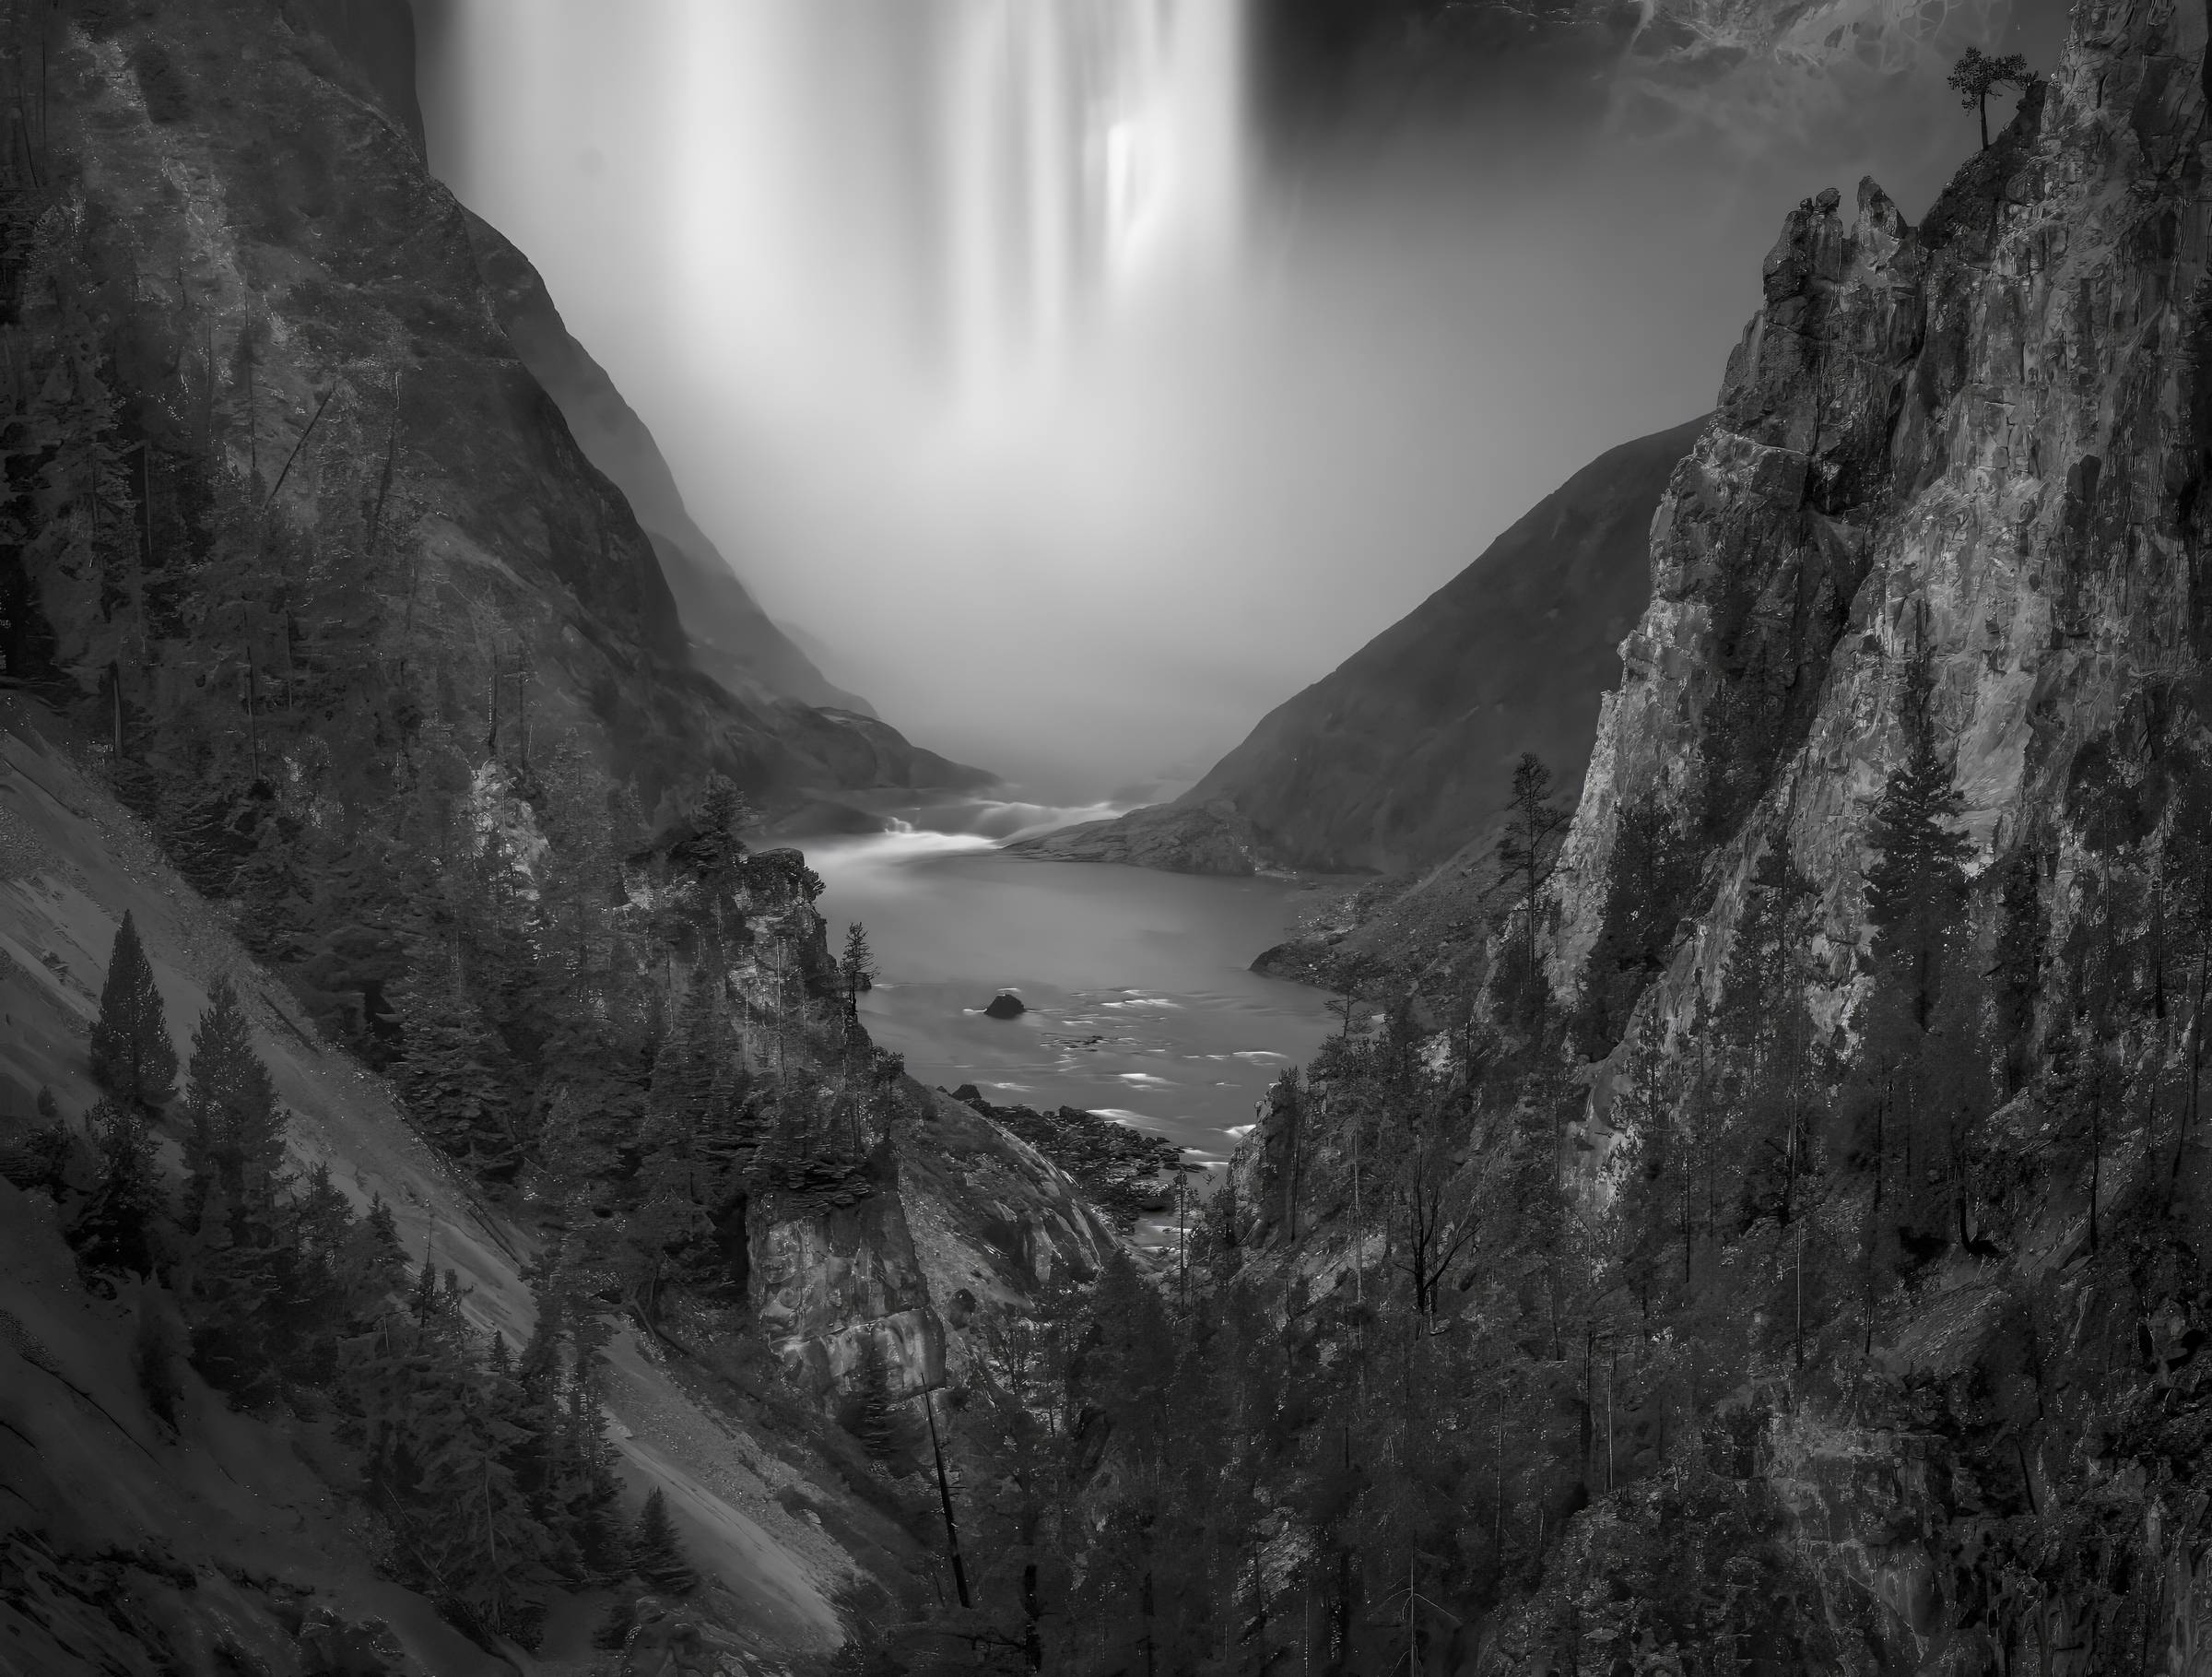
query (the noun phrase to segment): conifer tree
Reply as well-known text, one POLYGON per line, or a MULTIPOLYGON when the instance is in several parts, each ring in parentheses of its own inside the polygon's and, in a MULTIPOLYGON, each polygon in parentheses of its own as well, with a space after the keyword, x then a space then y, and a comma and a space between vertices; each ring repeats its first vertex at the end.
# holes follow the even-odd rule
POLYGON ((632 1567, 636 1575, 658 1593, 678 1596, 689 1593, 698 1584, 698 1576, 684 1553, 662 1490, 656 1487, 647 1497, 635 1529, 631 1545, 632 1567))
POLYGON ((251 1028, 234 987, 226 977, 212 986, 209 1002, 195 1028, 188 1068, 186 1162, 194 1181, 189 1197, 194 1209, 209 1180, 218 1185, 229 1201, 268 1198, 283 1167, 286 1116, 277 1101, 274 1081, 253 1046, 251 1028))
POLYGON ((857 1017, 859 997, 872 988, 877 970, 862 922, 853 922, 849 926, 840 962, 839 971, 849 1017, 857 1017))
MULTIPOLYGON (((1872 933, 1868 961, 1873 977, 1866 1035, 1870 1074, 1877 1080, 1874 1207, 1907 1243, 1946 1241, 1951 1220, 1925 1192, 1932 1175, 1939 1180, 1947 1152, 1929 1037, 1947 983, 1968 976, 1947 971, 1947 955, 1955 955, 1967 903, 1966 861, 1972 844, 1955 826, 1962 807, 1951 760, 1936 744, 1929 667, 1921 662, 1908 672, 1903 708, 1903 753, 1874 813, 1867 838, 1873 859, 1865 873, 1865 913, 1872 933), (1891 1174, 1891 1155, 1902 1165, 1900 1176, 1891 1174)), ((1873 1237, 1886 1240, 1888 1232, 1877 1226, 1873 1237)))
POLYGON ((154 1265, 155 1223, 166 1209, 166 1197, 155 1165, 153 1136, 141 1109, 104 1098, 88 1116, 100 1165, 91 1194, 70 1231, 70 1240, 87 1268, 149 1274, 154 1265))
POLYGON ((392 1073, 412 1121, 433 1146, 493 1178, 512 1175, 522 1162, 521 1143, 514 1130, 507 1055, 461 981, 453 960, 433 956, 430 973, 403 1005, 404 1046, 392 1073))
POLYGON ((1936 1001, 1945 939, 1964 911, 1966 890, 1965 860, 1973 853, 1971 844, 1955 826, 1962 809, 1951 758, 1938 748, 1933 713, 1931 674, 1924 663, 1910 672, 1904 709, 1904 755, 1892 772, 1871 821, 1867 841, 1874 856, 1865 885, 1866 919, 1873 930, 1872 959, 1878 974, 1900 998, 1916 1031, 1925 1032, 1936 1001))
POLYGON ((96 1083, 124 1102, 155 1106, 171 1098, 178 1060, 167 1025, 162 1000, 130 913, 126 911, 115 937, 100 998, 100 1013, 90 1035, 91 1071, 96 1083))
POLYGON ((1556 866, 1559 844, 1571 814, 1552 801, 1553 774, 1533 752, 1523 752, 1512 776, 1505 827, 1496 849, 1503 882, 1512 893, 1520 925, 1518 982, 1523 987, 1524 1007, 1531 1019, 1539 1022, 1548 994, 1537 958, 1543 920, 1543 896, 1556 866))

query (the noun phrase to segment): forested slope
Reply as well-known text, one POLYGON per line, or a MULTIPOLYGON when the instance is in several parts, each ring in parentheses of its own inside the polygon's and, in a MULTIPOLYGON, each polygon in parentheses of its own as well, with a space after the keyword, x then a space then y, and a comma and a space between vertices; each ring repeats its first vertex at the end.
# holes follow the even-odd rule
MULTIPOLYGON (((1024 1144, 909 1080, 860 1030, 802 856, 748 847, 753 818, 823 786, 912 783, 949 770, 869 718, 732 692, 697 670, 651 544, 506 337, 465 213, 424 171, 406 96, 404 8, 365 0, 10 6, 0 29, 13 123, 0 183, 0 671, 6 689, 0 1151, 12 1199, 5 1420, 6 1653, 41 1671, 395 1671, 582 1667, 595 1625, 645 1671, 677 1644, 791 1670, 821 1664, 856 1615, 895 1620, 928 1592, 945 1544, 915 1399, 1030 1290, 1098 1270, 1113 1239, 1060 1172, 1024 1144), (624 1605, 650 1589, 663 1608, 627 1626, 624 1605)), ((957 1473, 972 1430, 943 1412, 957 1473)))

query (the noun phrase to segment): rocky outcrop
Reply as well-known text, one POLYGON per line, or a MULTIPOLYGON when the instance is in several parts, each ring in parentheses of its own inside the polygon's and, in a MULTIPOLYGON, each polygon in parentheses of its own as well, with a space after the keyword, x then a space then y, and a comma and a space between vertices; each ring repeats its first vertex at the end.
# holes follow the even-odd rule
POLYGON ((1907 673, 1925 667, 1938 735, 1955 743, 1968 828, 1984 857, 2026 829, 2060 829, 2070 776, 2092 741, 2143 755, 2194 722, 2209 618, 2198 573, 2211 408, 2195 370, 2205 323, 2206 232, 2190 210, 2201 174, 2203 16, 2185 7, 2112 6, 2082 23, 2065 63, 2001 138, 1968 167, 1917 229, 1868 181, 1849 212, 1832 189, 1794 210, 1764 267, 1765 303, 1733 356, 1715 419, 1675 475, 1653 528, 1653 604, 1628 643, 1560 873, 1555 979, 1568 986, 1596 934, 1606 868, 1624 809, 1652 804, 1707 843, 1707 898, 1657 1004, 1678 1013, 1695 985, 1715 983, 1754 851, 1783 844, 1821 893, 1819 956, 1830 986, 1847 986, 1860 937, 1868 818, 1898 752, 1907 673))
POLYGON ((1488 833, 1499 817, 1513 762, 1525 750, 1541 755, 1571 793, 1588 758, 1600 697, 1618 678, 1618 643, 1646 604, 1650 522, 1675 466, 1694 443, 1703 421, 1696 421, 1609 450, 1529 512, 1458 576, 1325 678, 1269 714, 1237 749, 1176 802, 1012 845, 1014 853, 1077 860, 1122 861, 1186 872, 1248 873, 1265 868, 1395 874, 1439 864, 1488 833))
MULTIPOLYGON (((1846 1048, 1860 1032, 1872 811, 1904 753, 1909 706, 1919 691, 1955 773, 1974 868, 2030 857, 2053 951, 2129 856, 2154 865, 2167 766, 2206 749, 2212 611, 2204 569, 2212 455, 2212 242, 2206 230, 2206 18, 2200 7, 2134 0, 2077 9, 2065 61, 1915 227, 1870 180, 1848 202, 1830 189, 1792 211, 1763 268, 1764 301, 1731 360, 1714 421, 1674 476, 1653 528, 1653 602, 1627 645, 1559 877, 1553 982, 1571 990, 1601 931, 1610 863, 1630 811, 1652 810, 1691 839, 1702 863, 1682 932, 1640 1009, 1654 1040, 1694 1045, 1747 908, 1761 854, 1786 854, 1811 894, 1807 1002, 1829 1041, 1846 1048)), ((1773 1417, 1760 1444, 1760 1470, 1818 1582, 1844 1670, 2100 1671, 2200 1671, 2206 1622, 2193 1544, 2146 1476, 2194 1474, 2202 1459, 2185 1293, 2144 1292, 2138 1322, 2112 1325, 2121 1283, 2096 1266, 2096 1206, 2159 1201, 2144 1185, 2184 1177, 2181 1149, 2147 1117, 2077 1182, 2060 1171, 2019 1211, 2017 1245, 1930 1271, 1865 1330, 1853 1386, 1773 1417), (2176 1418, 2159 1442, 2022 1424, 1999 1453, 2005 1407, 2040 1406, 2044 1355, 2101 1359, 2116 1408, 2176 1418), (2132 1584, 2015 1561, 2052 1551, 2064 1521, 2127 1550, 2132 1584), (2122 1622, 2142 1645, 2121 1655, 2108 1641, 2122 1622), (2036 1311, 2069 1321, 2046 1347, 2036 1311)), ((2027 1092, 1992 1118, 2023 1151, 2059 1121, 2064 1092, 2027 1092)), ((1598 1074, 1582 1154, 1586 1168, 1607 1154, 1609 1080, 1598 1074)), ((2113 1043, 2155 1087, 2165 1045, 2153 1035, 2113 1043)), ((2196 1238, 2171 1199, 2145 1244, 2196 1238)))

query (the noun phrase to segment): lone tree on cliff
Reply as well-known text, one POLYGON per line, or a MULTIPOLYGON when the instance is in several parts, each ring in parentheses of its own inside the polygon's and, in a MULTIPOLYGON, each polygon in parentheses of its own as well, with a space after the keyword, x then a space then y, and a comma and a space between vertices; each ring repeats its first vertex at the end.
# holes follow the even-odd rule
POLYGON ((1961 108, 1976 111, 1980 121, 1982 147, 1986 149, 1990 142, 1985 101, 1993 91, 2009 85, 2024 94, 2035 79, 2023 56, 2015 53, 1993 57, 1977 47, 1970 47, 1955 65, 1947 77, 1947 86, 1961 95, 1961 108))
POLYGON ((90 1036, 91 1070, 97 1084, 122 1101, 142 1106, 159 1104, 171 1097, 179 1061, 167 1026, 162 1000, 130 914, 126 912, 116 934, 100 999, 100 1011, 90 1036))
POLYGON ((862 923, 853 921, 849 927, 839 967, 849 1015, 857 1018, 859 997, 872 988, 877 968, 862 923))

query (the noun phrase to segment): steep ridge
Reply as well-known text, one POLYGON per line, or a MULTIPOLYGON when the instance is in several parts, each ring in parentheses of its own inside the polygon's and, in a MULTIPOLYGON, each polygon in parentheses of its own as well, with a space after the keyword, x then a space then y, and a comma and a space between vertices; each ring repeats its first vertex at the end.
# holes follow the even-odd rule
POLYGON ((1180 871, 1241 874, 1262 868, 1395 874, 1432 867, 1486 835, 1496 822, 1515 757, 1538 752, 1571 791, 1588 758, 1599 697, 1618 679, 1618 644, 1646 604, 1649 523, 1672 470, 1698 437, 1701 419, 1607 451, 1520 519, 1453 580, 1323 679, 1266 715, 1245 740, 1174 802, 1023 842, 1016 853, 1068 859, 1127 862, 1180 871))
MULTIPOLYGON (((500 320, 524 364, 558 405, 584 456, 622 491, 660 561, 700 667, 733 691, 752 698, 759 689, 811 705, 876 717, 866 702, 830 684, 800 648, 763 612, 712 541, 690 518, 670 470, 647 428, 589 353, 570 335, 544 283, 523 254, 473 213, 468 218, 468 231, 500 320)), ((955 785, 950 767, 936 771, 955 785)))
POLYGON ((1818 964, 1834 1008, 1848 1009, 1875 806, 1902 752, 1912 673, 1923 669, 1937 735, 1954 742, 1963 822, 1983 867, 2029 842, 2055 845, 2056 903, 2079 867, 2083 778, 2131 777, 2196 736, 2207 617, 2198 565, 2205 398, 2198 386, 2206 234, 2188 212, 2201 171, 2203 19, 2187 7, 2111 6, 2077 30, 2065 61, 1997 142, 1967 167, 1917 230, 1867 181, 1848 223, 1833 189, 1794 211, 1764 266, 1767 301, 1732 358, 1716 419, 1676 475, 1653 526, 1653 603, 1623 650, 1628 675, 1606 704, 1592 771, 1561 861, 1553 975, 1567 988, 1602 931, 1606 874, 1629 809, 1653 808, 1705 852, 1694 938, 1677 951, 1657 1003, 1673 1018, 1716 979, 1758 852, 1781 845, 1815 887, 1818 964))

